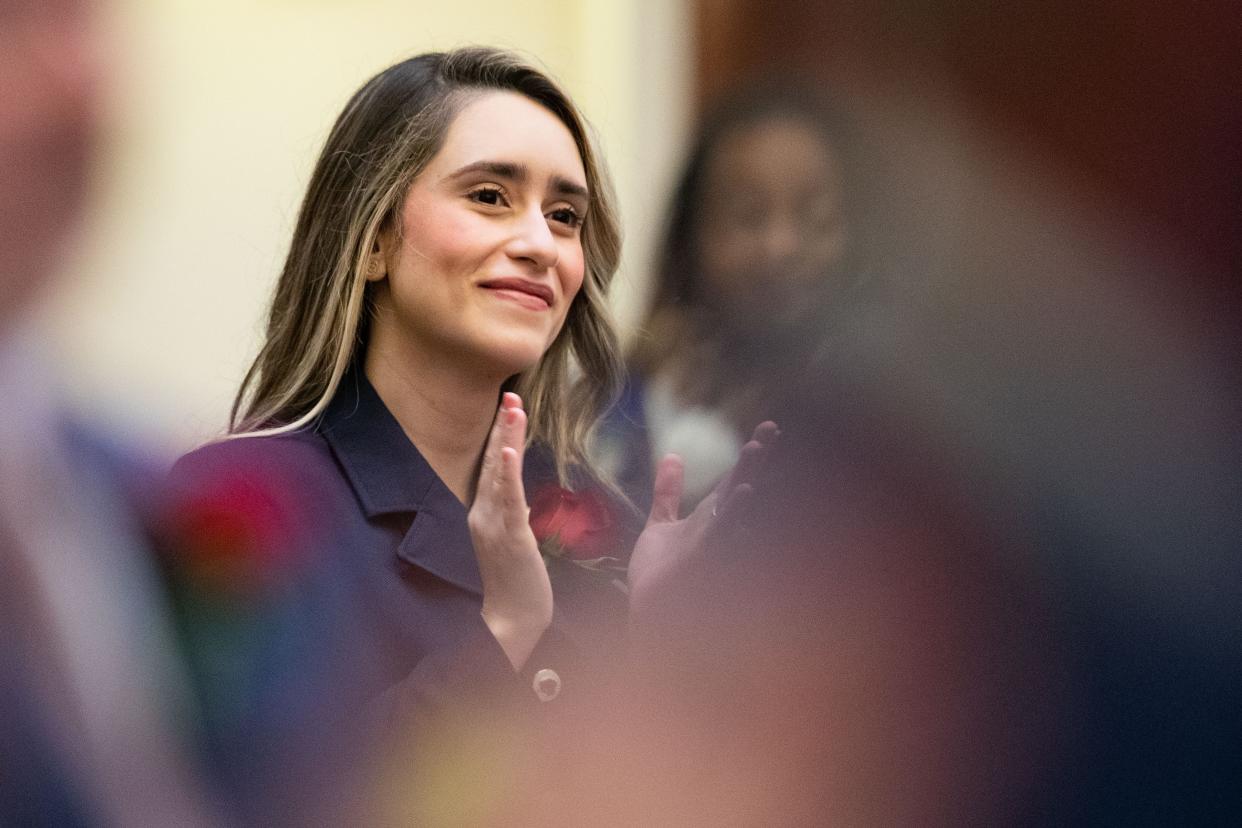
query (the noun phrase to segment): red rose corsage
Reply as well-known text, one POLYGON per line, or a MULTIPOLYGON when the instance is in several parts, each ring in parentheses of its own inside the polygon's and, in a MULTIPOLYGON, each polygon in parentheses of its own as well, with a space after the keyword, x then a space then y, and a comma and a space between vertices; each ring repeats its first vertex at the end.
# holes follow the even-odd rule
POLYGON ((610 500, 604 493, 592 488, 574 492, 553 484, 548 484, 536 490, 530 500, 530 524, 545 560, 559 559, 571 562, 585 569, 608 573, 625 572, 628 551, 620 548, 623 534, 621 524, 610 500))

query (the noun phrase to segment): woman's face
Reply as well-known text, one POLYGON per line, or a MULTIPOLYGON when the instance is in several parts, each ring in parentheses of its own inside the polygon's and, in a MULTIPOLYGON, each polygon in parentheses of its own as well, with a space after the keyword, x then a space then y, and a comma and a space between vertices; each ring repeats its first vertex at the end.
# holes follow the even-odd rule
POLYGON ((411 185, 399 212, 401 233, 385 232, 380 241, 387 277, 377 287, 372 336, 396 345, 396 353, 507 377, 534 366, 558 334, 585 275, 581 231, 589 201, 584 167, 572 134, 552 112, 520 94, 500 91, 483 93, 466 104, 451 123, 440 150, 411 185))
POLYGON ((816 305, 808 297, 832 288, 823 282, 831 277, 845 250, 847 228, 843 208, 838 157, 811 126, 793 116, 784 116, 734 129, 721 140, 706 165, 697 248, 708 298, 728 316, 737 316, 739 322, 769 321, 767 316, 816 305))

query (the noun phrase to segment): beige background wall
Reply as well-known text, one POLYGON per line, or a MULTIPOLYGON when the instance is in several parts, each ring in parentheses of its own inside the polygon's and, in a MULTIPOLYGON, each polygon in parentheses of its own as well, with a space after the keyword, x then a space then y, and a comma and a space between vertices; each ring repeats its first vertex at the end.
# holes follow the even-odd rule
POLYGON ((350 94, 372 73, 407 55, 472 42, 518 48, 543 62, 566 86, 596 126, 617 182, 627 231, 626 255, 614 298, 621 322, 631 324, 643 299, 647 256, 685 131, 690 75, 686 3, 661 0, 547 0, 517 4, 495 0, 444 2, 309 0, 219 0, 211 4, 174 0, 120 0, 108 12, 116 68, 109 148, 102 159, 95 207, 80 252, 46 313, 49 341, 68 367, 66 391, 98 418, 144 432, 169 451, 182 451, 220 432, 236 385, 258 346, 264 310, 311 165, 332 120, 350 94))

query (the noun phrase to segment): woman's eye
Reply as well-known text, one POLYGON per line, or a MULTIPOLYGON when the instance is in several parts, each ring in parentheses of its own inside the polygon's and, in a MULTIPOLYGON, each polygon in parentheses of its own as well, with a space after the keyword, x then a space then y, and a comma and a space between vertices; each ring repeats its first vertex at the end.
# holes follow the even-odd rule
POLYGON ((499 188, 485 187, 470 192, 469 198, 478 203, 490 206, 502 206, 506 203, 503 192, 499 188))
POLYGON ((567 207, 562 207, 551 212, 547 215, 551 220, 565 225, 570 228, 578 228, 582 222, 582 218, 574 209, 567 207))

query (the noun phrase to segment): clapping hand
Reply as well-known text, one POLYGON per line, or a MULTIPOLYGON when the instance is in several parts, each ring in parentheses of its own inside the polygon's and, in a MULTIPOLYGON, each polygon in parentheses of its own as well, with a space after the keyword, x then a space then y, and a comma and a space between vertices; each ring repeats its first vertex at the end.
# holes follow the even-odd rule
POLYGON ((679 518, 684 476, 684 469, 681 458, 670 453, 659 462, 655 478, 652 507, 645 528, 639 537, 630 560, 628 575, 631 615, 641 615, 664 598, 670 589, 674 589, 679 575, 703 559, 717 538, 726 537, 743 525, 754 500, 756 480, 779 433, 777 426, 768 420, 755 427, 751 440, 742 447, 737 463, 708 496, 684 519, 679 518))
POLYGON ((475 496, 467 518, 483 586, 483 618, 516 670, 520 670, 552 620, 553 597, 547 571, 531 528, 522 479, 522 467, 526 422, 521 400, 516 394, 505 393, 485 448, 475 496))

